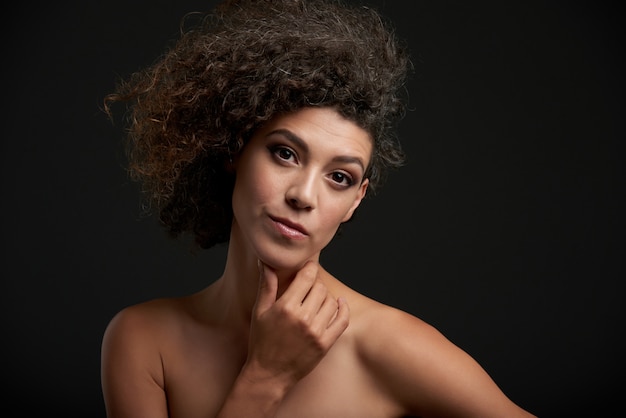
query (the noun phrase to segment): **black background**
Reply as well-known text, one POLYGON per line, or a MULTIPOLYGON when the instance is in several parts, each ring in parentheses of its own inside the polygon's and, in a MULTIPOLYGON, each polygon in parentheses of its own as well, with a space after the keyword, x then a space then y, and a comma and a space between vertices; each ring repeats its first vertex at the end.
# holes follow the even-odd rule
MULTIPOLYGON (((322 257, 328 269, 360 292, 410 312, 432 324, 478 360, 513 400, 541 417, 598 416, 616 406, 623 390, 624 272, 624 75, 622 14, 609 2, 477 1, 369 1, 395 22, 399 35, 408 41, 417 70, 409 83, 411 109, 399 130, 409 161, 406 167, 394 172, 378 194, 366 200, 353 220, 322 257)), ((201 289, 221 273, 224 247, 192 255, 186 241, 170 241, 152 218, 142 217, 138 190, 125 176, 121 122, 111 123, 100 110, 103 96, 113 89, 116 79, 153 62, 178 31, 179 20, 186 12, 207 10, 215 1, 72 1, 36 4, 25 2, 4 7, 2 64, 1 219, 3 248, 1 255, 3 409, 16 406, 15 416, 104 417, 99 374, 100 341, 107 322, 122 307, 155 297, 181 295, 201 289)))

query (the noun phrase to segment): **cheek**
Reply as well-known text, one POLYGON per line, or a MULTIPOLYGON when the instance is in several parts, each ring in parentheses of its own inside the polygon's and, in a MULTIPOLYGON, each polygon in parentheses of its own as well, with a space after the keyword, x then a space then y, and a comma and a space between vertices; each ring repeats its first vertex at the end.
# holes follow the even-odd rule
POLYGON ((241 170, 237 174, 233 196, 233 204, 244 205, 248 205, 252 203, 260 203, 267 202, 275 194, 274 191, 277 183, 275 178, 273 179, 268 170, 257 167, 251 163, 246 170, 241 170))
POLYGON ((335 205, 327 205, 324 209, 320 211, 320 218, 318 218, 320 227, 320 234, 318 234, 318 241, 317 246, 321 249, 326 247, 334 238, 345 216, 348 211, 349 205, 344 203, 335 202, 335 205))
POLYGON ((348 214, 353 203, 353 199, 348 199, 340 201, 334 200, 332 204, 325 205, 324 210, 320 211, 322 217, 322 221, 327 229, 331 230, 336 231, 346 216, 348 214))

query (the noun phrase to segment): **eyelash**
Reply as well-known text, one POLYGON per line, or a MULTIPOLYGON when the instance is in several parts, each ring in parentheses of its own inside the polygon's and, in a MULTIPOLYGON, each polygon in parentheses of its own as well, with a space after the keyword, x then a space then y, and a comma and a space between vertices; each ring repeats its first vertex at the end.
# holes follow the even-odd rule
MULTIPOLYGON (((281 161, 286 162, 290 162, 291 158, 296 158, 297 156, 293 150, 288 147, 280 145, 270 146, 269 149, 272 155, 281 161), (280 155, 285 152, 289 154, 288 158, 280 155)), ((333 171, 330 176, 332 181, 341 187, 348 188, 354 184, 353 177, 349 174, 345 172, 339 171, 333 171), (341 180, 337 181, 335 178, 337 175, 341 176, 341 180)))
POLYGON ((296 153, 294 151, 287 147, 283 146, 273 146, 271 147, 270 148, 270 152, 278 158, 283 161, 287 161, 290 160, 290 157, 296 157, 296 153), (284 152, 288 152, 290 155, 286 158, 280 155, 280 154, 284 152))
MULTIPOLYGON (((354 182, 351 176, 346 173, 342 172, 333 172, 331 175, 331 177, 338 175, 342 176, 345 181, 346 181, 345 186, 347 188, 353 185, 355 183, 354 182)), ((337 183, 341 184, 341 181, 337 182, 338 181, 332 180, 335 181, 337 183)))

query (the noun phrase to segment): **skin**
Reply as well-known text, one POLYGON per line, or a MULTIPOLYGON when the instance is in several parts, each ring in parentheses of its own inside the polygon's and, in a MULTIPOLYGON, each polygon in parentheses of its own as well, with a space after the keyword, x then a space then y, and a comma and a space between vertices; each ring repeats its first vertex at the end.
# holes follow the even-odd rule
POLYGON ((398 417, 406 415, 448 417, 533 417, 508 399, 480 366, 434 328, 411 315, 368 298, 344 285, 319 265, 319 254, 332 238, 340 224, 349 219, 365 195, 368 182, 363 176, 373 148, 368 133, 329 108, 309 108, 287 115, 278 116, 259 129, 234 163, 237 178, 233 195, 234 221, 223 275, 201 291, 186 297, 148 301, 124 309, 113 318, 105 332, 102 348, 102 388, 109 418, 210 417, 398 417))

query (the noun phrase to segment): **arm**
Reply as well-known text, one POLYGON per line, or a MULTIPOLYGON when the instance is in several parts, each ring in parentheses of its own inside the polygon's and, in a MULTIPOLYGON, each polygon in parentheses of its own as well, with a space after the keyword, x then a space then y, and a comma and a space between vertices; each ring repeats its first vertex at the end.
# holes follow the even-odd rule
POLYGON ((262 266, 257 299, 252 316, 247 360, 234 384, 218 416, 219 418, 253 416, 258 417, 273 417, 283 399, 291 388, 301 379, 313 370, 348 326, 349 318, 348 305, 342 300, 335 300, 317 277, 318 267, 317 263, 309 262, 297 274, 293 281, 281 297, 277 299, 278 281, 275 273, 268 266, 262 266))
POLYGON ((372 319, 374 332, 379 334, 373 339, 371 333, 364 344, 365 358, 381 385, 408 413, 426 417, 432 416, 459 417, 508 417, 534 417, 512 402, 500 389, 482 367, 471 357, 452 343, 433 327, 406 313, 388 308, 388 312, 372 319))
POLYGON ((102 389, 108 418, 166 418, 168 414, 160 354, 154 347, 153 328, 150 321, 142 313, 142 307, 137 306, 124 309, 115 316, 108 325, 103 338, 101 356, 101 369, 102 389))

